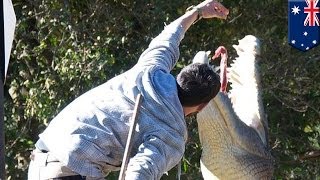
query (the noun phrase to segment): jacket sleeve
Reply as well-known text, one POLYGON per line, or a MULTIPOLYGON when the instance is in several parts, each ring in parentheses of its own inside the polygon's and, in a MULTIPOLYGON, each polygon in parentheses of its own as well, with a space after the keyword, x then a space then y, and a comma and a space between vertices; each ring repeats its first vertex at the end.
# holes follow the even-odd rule
MULTIPOLYGON (((177 134, 168 132, 165 132, 165 136, 149 135, 146 137, 144 143, 139 146, 138 152, 135 156, 130 159, 126 173, 126 180, 156 180, 160 179, 163 174, 171 169, 178 164, 182 157, 185 149, 185 145, 183 137, 181 137, 177 134)), ((163 130, 155 133, 154 134, 164 133, 163 130)))
POLYGON ((141 55, 137 64, 139 66, 159 66, 164 70, 167 72, 171 71, 175 65, 178 59, 180 54, 179 51, 179 45, 184 36, 184 33, 181 25, 174 23, 172 23, 167 26, 164 29, 157 37, 153 39, 149 45, 149 46, 141 55))

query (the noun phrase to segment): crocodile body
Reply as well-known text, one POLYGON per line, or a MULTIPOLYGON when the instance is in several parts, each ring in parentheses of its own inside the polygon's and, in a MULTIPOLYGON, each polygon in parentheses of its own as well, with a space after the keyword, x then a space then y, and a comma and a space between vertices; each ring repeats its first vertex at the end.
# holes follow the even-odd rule
POLYGON ((239 45, 234 45, 239 57, 236 58, 228 69, 228 78, 231 84, 231 90, 227 93, 220 92, 197 116, 200 141, 202 146, 201 169, 204 179, 240 180, 241 179, 247 180, 256 179, 271 179, 273 172, 273 158, 268 147, 267 122, 265 116, 261 99, 259 70, 257 62, 260 54, 260 44, 258 39, 250 35, 239 41, 239 45))

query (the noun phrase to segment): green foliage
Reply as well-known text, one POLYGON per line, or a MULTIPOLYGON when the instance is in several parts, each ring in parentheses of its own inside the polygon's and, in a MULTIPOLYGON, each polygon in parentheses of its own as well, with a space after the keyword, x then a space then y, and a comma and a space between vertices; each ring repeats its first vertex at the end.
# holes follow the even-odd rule
MULTIPOLYGON (((112 0, 108 1, 96 0, 89 1, 57 0, 13 0, 17 21, 16 33, 5 85, 5 120, 7 175, 8 179, 26 179, 27 167, 30 153, 38 136, 50 121, 64 106, 89 89, 98 85, 133 66, 152 38, 156 36, 163 28, 164 23, 169 23, 182 14, 188 6, 200 2, 193 0, 160 1, 146 0, 137 1, 127 0, 112 0)), ((181 57, 173 74, 190 62, 193 55, 199 50, 212 50, 221 45, 226 46, 229 51, 229 56, 232 60, 236 55, 231 44, 237 44, 237 40, 248 34, 253 34, 261 39, 263 48, 261 66, 263 93, 263 98, 269 121, 269 135, 272 152, 276 159, 275 179, 320 179, 320 146, 319 141, 320 137, 320 60, 319 47, 312 49, 305 54, 293 49, 287 44, 287 1, 279 0, 241 0, 237 1, 223 0, 223 4, 230 9, 230 15, 228 21, 216 20, 202 20, 190 28, 181 44, 181 57)), ((201 179, 199 160, 201 153, 201 146, 199 142, 195 118, 187 119, 189 130, 189 139, 182 165, 182 179, 201 179)), ((174 179, 175 169, 162 179, 174 179)))

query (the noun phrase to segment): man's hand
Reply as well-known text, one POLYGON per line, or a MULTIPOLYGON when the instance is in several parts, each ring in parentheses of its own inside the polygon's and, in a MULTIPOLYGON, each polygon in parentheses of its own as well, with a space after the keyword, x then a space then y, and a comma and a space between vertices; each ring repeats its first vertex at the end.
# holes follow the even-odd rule
POLYGON ((229 10, 226 8, 220 3, 215 0, 207 0, 197 5, 196 8, 197 8, 201 11, 202 17, 203 18, 211 18, 218 17, 216 18, 226 19, 228 14, 229 14, 229 10))
POLYGON ((180 24, 183 29, 184 34, 196 20, 197 21, 202 18, 214 18, 214 17, 222 19, 226 19, 228 14, 229 14, 229 10, 226 8, 220 3, 215 0, 207 0, 195 6, 194 6, 183 15, 181 16, 172 23, 175 24, 180 24))

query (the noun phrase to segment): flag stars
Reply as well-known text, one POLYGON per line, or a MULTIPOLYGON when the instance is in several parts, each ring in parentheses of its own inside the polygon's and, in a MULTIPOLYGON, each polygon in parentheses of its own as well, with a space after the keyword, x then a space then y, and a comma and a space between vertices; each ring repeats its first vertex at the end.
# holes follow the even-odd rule
POLYGON ((298 7, 294 6, 294 7, 290 9, 292 9, 292 13, 294 13, 294 15, 299 14, 299 11, 302 11, 299 9, 299 5, 298 7))
POLYGON ((305 44, 301 44, 302 48, 304 45, 305 44))
POLYGON ((309 50, 311 48, 307 47, 306 50, 309 50))
POLYGON ((317 44, 317 41, 315 40, 311 42, 314 44, 317 44))
POLYGON ((294 40, 292 40, 291 43, 294 44, 297 42, 294 40))
POLYGON ((304 32, 303 35, 306 36, 308 35, 308 32, 304 32))

